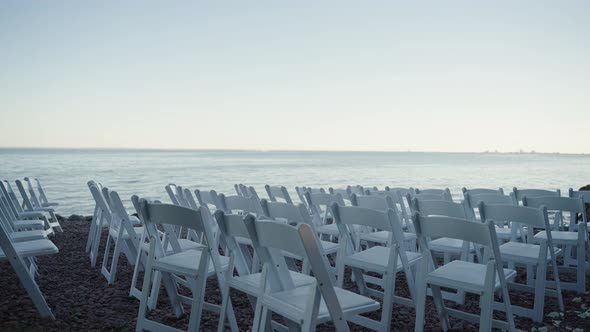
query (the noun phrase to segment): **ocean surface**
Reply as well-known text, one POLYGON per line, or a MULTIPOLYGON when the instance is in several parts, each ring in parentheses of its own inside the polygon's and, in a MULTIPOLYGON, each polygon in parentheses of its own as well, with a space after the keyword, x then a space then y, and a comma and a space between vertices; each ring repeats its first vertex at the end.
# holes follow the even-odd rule
POLYGON ((536 154, 456 153, 383 152, 269 152, 247 151, 164 151, 142 150, 76 150, 54 149, 0 149, 0 178, 13 182, 26 176, 40 178, 50 201, 60 202, 56 212, 65 216, 72 214, 92 215, 94 204, 86 184, 90 180, 94 180, 116 191, 128 202, 131 195, 136 194, 142 197, 169 201, 164 186, 171 182, 191 189, 216 190, 221 193, 234 194, 233 184, 237 183, 255 186, 260 196, 266 196, 263 186, 267 184, 286 186, 296 199, 295 186, 329 187, 340 188, 351 185, 386 187, 449 188, 455 197, 460 197, 461 187, 503 187, 507 193, 515 186, 525 188, 561 189, 566 196, 569 187, 577 188, 590 183, 590 155, 536 154))

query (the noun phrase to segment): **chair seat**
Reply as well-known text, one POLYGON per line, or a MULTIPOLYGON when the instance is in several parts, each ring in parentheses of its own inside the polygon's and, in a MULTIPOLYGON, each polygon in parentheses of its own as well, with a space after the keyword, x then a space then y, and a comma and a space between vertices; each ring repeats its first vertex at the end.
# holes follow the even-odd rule
POLYGON ((130 214, 129 219, 134 225, 140 225, 142 224, 140 219, 137 216, 131 215, 130 214))
MULTIPOLYGON (((302 320, 302 316, 307 308, 309 293, 315 285, 295 288, 287 291, 272 293, 263 297, 262 300, 264 304, 280 315, 297 322, 302 320)), ((380 303, 372 299, 340 288, 334 287, 335 293, 344 314, 349 317, 353 315, 378 310, 380 307, 380 303)), ((317 323, 322 323, 331 319, 323 298, 321 299, 318 314, 317 323)))
MULTIPOLYGON (((460 254, 463 249, 463 241, 458 239, 448 238, 443 237, 430 241, 429 244, 430 249, 437 252, 447 252, 460 254)), ((473 245, 470 245, 470 252, 474 251, 473 245)))
POLYGON ((37 211, 26 211, 18 213, 18 217, 21 218, 25 219, 28 218, 43 218, 44 216, 45 215, 41 212, 37 211))
MULTIPOLYGON (((134 230, 137 236, 140 237, 144 230, 144 227, 134 227, 134 230)), ((109 229, 109 233, 112 237, 117 238, 118 238, 118 231, 114 229, 110 228, 109 229)), ((124 229, 123 231, 122 238, 124 239, 128 239, 129 237, 129 235, 127 229, 124 229)))
MULTIPOLYGON (((54 209, 50 207, 35 207, 33 211, 31 212, 44 212, 53 213, 54 211, 54 209)), ((30 211, 25 211, 28 212, 30 211)))
MULTIPOLYGON (((237 289, 248 294, 256 296, 258 295, 262 273, 255 273, 242 276, 232 277, 230 281, 230 286, 235 289, 237 289)), ((299 287, 313 283, 316 279, 314 277, 293 271, 289 271, 295 287, 299 287)))
MULTIPOLYGON (((551 231, 552 239, 553 243, 555 244, 576 245, 578 241, 578 233, 573 231, 551 231)), ((541 231, 534 236, 535 239, 540 239, 547 240, 547 235, 546 231, 541 231)))
MULTIPOLYGON (((361 240, 362 240, 370 242, 382 244, 386 244, 389 241, 390 233, 389 231, 376 231, 378 232, 361 233, 360 236, 361 240)), ((403 235, 404 235, 404 239, 405 241, 409 241, 416 240, 416 233, 404 232, 403 235)))
MULTIPOLYGON (((158 270, 191 277, 196 277, 198 273, 198 267, 203 251, 199 250, 188 250, 186 251, 156 259, 153 265, 153 268, 158 270)), ((219 256, 222 270, 227 269, 229 262, 229 258, 225 256, 219 256)), ((215 268, 210 258, 207 272, 208 276, 215 274, 215 268)))
MULTIPOLYGON (((430 284, 456 289, 462 289, 470 293, 481 294, 484 290, 486 271, 486 265, 463 261, 459 260, 455 260, 430 272, 427 279, 430 284)), ((507 280, 513 279, 516 275, 516 271, 511 269, 504 269, 504 273, 507 280)), ((495 289, 501 287, 498 275, 496 273, 495 284, 495 289)))
MULTIPOLYGON (((496 227, 495 230, 498 238, 505 240, 510 239, 512 235, 512 230, 511 228, 501 227, 496 227)), ((516 232, 517 237, 520 236, 520 232, 517 228, 516 232)))
POLYGON ((13 222, 13 223, 16 229, 41 229, 41 230, 45 228, 45 222, 41 220, 17 220, 13 222))
MULTIPOLYGON (((530 264, 534 265, 538 263, 538 259, 540 250, 540 245, 526 243, 514 242, 508 242, 503 244, 499 247, 501 255, 503 260, 508 261, 517 262, 526 264, 530 264)), ((550 261, 549 249, 548 247, 547 257, 547 261, 550 261)), ((555 253, 558 254, 562 250, 555 248, 555 253)))
MULTIPOLYGON (((375 246, 368 249, 351 255, 344 258, 345 265, 362 269, 368 271, 382 273, 386 270, 389 258, 390 248, 383 246, 375 246)), ((411 252, 405 252, 410 265, 417 263, 421 257, 421 253, 411 252)), ((400 258, 398 256, 396 271, 402 270, 403 266, 400 258)))
MULTIPOLYGON (((178 239, 178 242, 181 248, 181 251, 192 250, 200 250, 206 247, 206 246, 197 242, 186 239, 178 239)), ((144 242, 142 245, 142 250, 149 252, 149 242, 144 242)), ((173 249, 169 243, 167 251, 168 254, 173 253, 173 249)))
POLYGON ((324 234, 332 236, 339 236, 339 231, 337 225, 334 223, 330 224, 329 224, 317 227, 316 228, 317 233, 324 234))
POLYGON ((10 233, 10 238, 12 242, 20 242, 29 241, 33 240, 46 239, 48 235, 50 232, 43 230, 32 230, 30 231, 26 231, 14 232, 10 233))
POLYGON ((340 249, 341 245, 338 243, 336 243, 328 241, 322 241, 324 240, 320 241, 320 242, 325 253, 326 254, 331 254, 336 252, 340 249))
MULTIPOLYGON (((18 255, 22 257, 39 256, 58 253, 59 251, 55 244, 49 240, 45 239, 40 239, 31 241, 19 242, 13 243, 13 246, 18 255)), ((6 255, 0 247, 0 260, 6 259, 6 255)))

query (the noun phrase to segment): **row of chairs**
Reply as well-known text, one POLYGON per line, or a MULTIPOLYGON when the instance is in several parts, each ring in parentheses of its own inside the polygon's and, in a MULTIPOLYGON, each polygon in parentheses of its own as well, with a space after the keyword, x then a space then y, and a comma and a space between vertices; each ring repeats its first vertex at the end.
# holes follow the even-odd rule
POLYGON ((21 197, 20 201, 8 180, 0 181, 0 261, 7 260, 31 299, 41 317, 55 318, 47 303, 36 281, 39 275, 37 257, 47 255, 56 254, 60 251, 48 237, 56 231, 61 232, 62 230, 53 208, 57 203, 48 201, 46 194, 39 180, 35 179, 37 186, 37 192, 34 188, 29 177, 23 178, 27 186, 26 190, 21 180, 15 181, 21 197))
MULTIPOLYGON (((526 211, 545 211, 540 207, 529 207, 540 203, 521 196, 526 206, 513 205, 514 194, 498 204, 504 193, 481 190, 464 191, 465 199, 462 203, 454 203, 448 191, 422 190, 362 190, 347 196, 346 203, 341 192, 298 188, 306 204, 294 205, 285 187, 266 187, 269 200, 260 200, 254 188, 236 185, 238 196, 227 196, 211 191, 192 191, 170 184, 166 189, 175 206, 199 212, 201 222, 197 228, 194 223, 168 227, 171 217, 152 220, 153 224, 164 224, 150 229, 146 209, 137 197, 131 198, 146 229, 136 244, 131 241, 123 245, 145 248, 142 254, 136 255, 136 271, 145 270, 144 279, 141 301, 138 329, 164 329, 162 325, 145 319, 146 311, 155 307, 159 286, 162 280, 177 315, 182 314, 182 304, 192 303, 190 330, 199 324, 201 308, 222 312, 221 330, 226 313, 232 329, 237 328, 229 296, 229 288, 235 288, 248 294, 256 309, 255 327, 280 325, 269 319, 269 311, 286 315, 290 322, 301 322, 306 327, 340 316, 332 314, 340 302, 355 298, 361 302, 370 294, 383 300, 381 321, 373 321, 366 317, 348 313, 341 317, 375 330, 389 330, 392 304, 396 302, 417 308, 417 328, 423 321, 423 291, 433 295, 442 315, 452 314, 471 320, 476 318, 459 314, 440 305, 445 295, 439 288, 450 286, 437 284, 435 278, 425 280, 431 287, 423 288, 424 280, 416 280, 416 276, 422 276, 418 269, 447 277, 448 273, 463 271, 463 279, 452 288, 487 296, 482 303, 481 325, 485 331, 490 325, 514 328, 511 311, 538 320, 542 319, 543 299, 548 292, 545 278, 528 278, 529 268, 537 267, 537 277, 549 266, 556 268, 555 254, 562 253, 546 249, 554 248, 550 234, 556 222, 563 227, 563 216, 557 212, 550 227, 547 213, 525 219, 526 211), (509 261, 508 265, 522 263, 522 257, 510 259, 510 249, 516 245, 526 245, 530 252, 536 249, 539 259, 526 261, 528 286, 535 283, 535 309, 521 310, 509 304, 508 287, 515 274, 513 269, 506 270, 504 283, 499 279, 490 282, 485 278, 496 266, 503 266, 501 259, 509 261), (269 249, 259 243, 269 240, 253 236, 252 228, 247 225, 273 224, 259 227, 276 229, 275 238, 282 239, 281 232, 294 224, 300 235, 307 232, 314 235, 316 251, 308 248, 304 256, 300 251, 273 244, 279 251, 269 249), (282 300, 289 300, 295 293, 313 303, 300 286, 315 290, 315 297, 324 298, 316 313, 301 312, 301 319, 294 319, 295 310, 280 310, 279 299, 267 296, 268 291, 255 285, 276 283, 271 289, 294 292, 282 300), (212 276, 217 277, 224 301, 221 307, 202 303, 203 283, 212 276), (508 314, 506 322, 495 322, 487 315, 488 309, 499 306, 488 301, 498 287, 505 293, 503 307, 508 314), (449 234, 448 229, 418 229, 421 220, 441 221, 457 223, 460 229, 471 229, 467 234, 449 234), (347 293, 340 298, 345 266, 351 267, 360 293, 353 296, 347 293), (505 228, 503 223, 523 225, 518 238, 508 238, 506 243, 499 245, 497 231, 505 228), (395 296, 395 276, 397 272, 405 274, 412 298, 406 299, 395 296), (194 296, 191 300, 178 294, 178 285, 190 286, 194 296), (328 258, 330 245, 334 248, 336 266, 330 266, 328 258), (181 241, 199 243, 200 247, 182 249, 181 241), (443 252, 445 265, 439 267, 431 257, 439 256, 443 252), (513 213, 495 215, 493 209, 484 209, 496 206, 513 213), (386 242, 372 241, 374 233, 385 234, 386 242), (311 287, 310 270, 314 273, 315 282, 325 287, 311 287), (459 244, 451 247, 455 252, 445 251, 445 242, 459 244), (282 262, 287 271, 276 271, 277 261, 282 262), (367 286, 372 283, 385 290, 381 293, 367 286), (483 199, 495 196, 496 203, 484 203, 483 199), (545 229, 545 233, 532 234, 534 228, 545 229), (210 217, 209 208, 216 208, 215 218, 210 217), (245 249, 247 245, 253 247, 255 256, 245 249), (380 273, 384 278, 376 278, 368 272, 380 273), (406 243, 414 241, 413 252, 406 243), (491 219, 502 222, 495 227, 491 219), (296 261, 303 262, 301 268, 297 267, 296 261), (224 255, 219 254, 219 247, 223 248, 224 255), (325 232, 318 229, 330 226, 325 232), (235 280, 234 269, 240 278, 235 280), (475 236, 476 232, 489 235, 475 236), (401 213, 405 207, 410 213, 401 213), (416 251, 416 238, 420 249, 416 251), (432 265, 422 266, 431 260, 432 265)), ((561 298, 560 283, 556 277, 553 293, 561 298)), ((576 258, 586 257, 585 251, 578 250, 576 258)), ((378 311, 379 306, 367 302, 367 307, 378 311)), ((570 216, 567 232, 574 231, 570 216)), ((297 304, 283 303, 285 309, 297 304)), ((585 228, 576 234, 588 234, 585 228)), ((575 211, 585 216, 583 208, 575 211)), ((264 231, 270 238, 273 232, 264 231)), ((350 193, 351 186, 343 191, 350 193)))

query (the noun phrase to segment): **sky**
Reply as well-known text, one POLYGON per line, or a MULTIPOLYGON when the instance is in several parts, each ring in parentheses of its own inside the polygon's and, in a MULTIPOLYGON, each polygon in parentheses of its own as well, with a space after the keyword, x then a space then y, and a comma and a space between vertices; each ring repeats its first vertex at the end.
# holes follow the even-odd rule
POLYGON ((304 150, 417 151, 477 152, 486 150, 590 153, 590 1, 501 0, 497 1, 181 1, 10 1, 0 1, 0 147, 304 150))

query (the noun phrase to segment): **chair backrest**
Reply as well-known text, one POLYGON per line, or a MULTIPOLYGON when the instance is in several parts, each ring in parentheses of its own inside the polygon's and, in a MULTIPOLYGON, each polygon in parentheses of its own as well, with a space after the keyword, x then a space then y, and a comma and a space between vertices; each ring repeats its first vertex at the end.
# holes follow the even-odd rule
POLYGON ((472 195, 487 194, 491 194, 504 195, 504 193, 503 188, 496 189, 484 188, 475 188, 467 189, 466 187, 462 187, 462 192, 464 195, 468 193, 468 194, 472 195))
POLYGON ((406 196, 406 200, 410 209, 411 213, 415 212, 413 205, 413 199, 415 198, 421 201, 434 200, 439 201, 441 200, 452 201, 447 195, 443 194, 418 193, 414 193, 416 194, 407 194, 406 196))
POLYGON ((27 189, 30 197, 31 203, 32 203, 34 207, 38 207, 40 208, 44 206, 38 197, 35 191, 31 181, 30 178, 26 177, 24 179, 27 184, 27 189))
POLYGON ((218 247, 215 236, 208 225, 212 224, 211 217, 208 209, 201 207, 197 210, 171 204, 167 204, 151 203, 144 199, 140 199, 140 214, 143 218, 144 226, 150 238, 150 245, 154 242, 157 257, 162 257, 168 254, 177 253, 181 252, 182 250, 178 241, 180 237, 179 231, 184 228, 191 230, 199 234, 203 233, 210 254, 217 268, 220 267, 218 247), (165 235, 161 239, 158 226, 159 224, 164 230, 165 235), (163 249, 166 248, 172 248, 172 252, 163 249))
POLYGON ((571 188, 569 188, 568 192, 568 196, 572 198, 581 198, 586 204, 590 204, 590 190, 586 190, 576 191, 571 188))
POLYGON ((510 195, 500 195, 495 193, 489 194, 491 193, 473 194, 470 192, 465 192, 464 197, 465 203, 467 208, 474 209, 478 208, 479 202, 483 202, 486 204, 497 204, 514 205, 515 202, 513 196, 514 196, 512 192, 510 195))
POLYGON ((286 203, 278 202, 270 202, 264 199, 261 202, 263 214, 267 217, 276 221, 285 221, 292 224, 305 223, 312 224, 310 215, 307 211, 306 207, 302 204, 294 205, 286 203))
POLYGON ((234 188, 238 196, 247 197, 249 197, 249 194, 247 186, 244 186, 246 185, 239 183, 241 184, 234 184, 234 188))
POLYGON ((346 187, 348 188, 341 189, 337 189, 330 187, 329 189, 329 193, 332 194, 339 194, 344 198, 342 199, 351 200, 352 190, 351 186, 346 187))
POLYGON ((37 178, 33 179, 35 180, 38 192, 39 192, 39 198, 41 202, 46 204, 50 203, 47 197, 44 189, 39 179, 37 178))
POLYGON ((412 202, 413 208, 417 212, 418 212, 423 216, 443 216, 455 218, 460 219, 467 219, 467 214, 463 204, 444 200, 422 200, 418 198, 414 198, 412 202))
POLYGON ((277 202, 277 198, 280 199, 284 200, 285 202, 289 204, 293 204, 293 202, 285 186, 271 186, 267 184, 266 186, 265 184, 265 189, 269 198, 271 202, 277 202))
POLYGON ((554 191, 542 189, 519 189, 515 186, 513 189, 514 196, 517 201, 517 202, 521 202, 524 196, 530 198, 536 197, 553 196, 557 197, 561 196, 561 193, 559 189, 558 189, 554 191))
POLYGON ((309 191, 305 193, 305 197, 307 201, 308 207, 310 208, 313 219, 313 222, 317 225, 322 225, 326 223, 326 220, 330 212, 329 206, 333 203, 336 203, 345 207, 345 203, 342 196, 339 194, 313 193, 309 191))
POLYGON ((196 189, 194 192, 196 198, 200 206, 207 206, 209 209, 214 211, 220 207, 219 196, 215 190, 205 191, 201 191, 203 190, 196 189))
POLYGON ((23 203, 25 207, 29 210, 33 210, 36 208, 35 207, 32 201, 30 200, 28 195, 21 181, 20 180, 16 180, 15 182, 23 200, 23 203))
POLYGON ((15 230, 13 222, 14 218, 11 212, 6 199, 3 195, 0 195, 0 220, 5 226, 7 231, 12 232, 15 230))
POLYGON ((120 197, 116 191, 110 191, 111 203, 111 208, 112 218, 109 227, 114 230, 118 231, 122 228, 127 231, 127 233, 134 243, 138 245, 139 237, 137 233, 136 233, 132 222, 129 217, 129 215, 120 198, 120 197))
POLYGON ((89 188, 93 198, 95 201, 97 208, 101 210, 101 216, 107 220, 111 221, 112 215, 111 209, 106 199, 103 194, 103 192, 99 186, 95 185, 89 184, 89 188))
POLYGON ((501 279, 505 279, 501 257, 499 250, 495 227, 493 221, 489 220, 483 223, 476 223, 465 219, 442 216, 424 216, 417 212, 413 214, 413 219, 420 246, 423 251, 423 255, 427 255, 431 257, 432 266, 438 265, 428 246, 428 238, 438 238, 443 237, 457 239, 477 244, 484 247, 484 258, 482 263, 486 262, 493 257, 496 269, 499 274, 501 279))
POLYGON ((263 264, 263 273, 268 275, 269 286, 272 291, 279 291, 291 289, 295 287, 283 255, 286 252, 302 257, 309 262, 311 269, 316 280, 314 291, 309 294, 311 301, 305 302, 313 308, 318 308, 320 297, 315 296, 315 291, 319 291, 325 302, 329 313, 335 325, 337 330, 346 330, 348 326, 334 289, 333 283, 327 268, 329 264, 315 233, 309 224, 300 224, 293 226, 272 221, 257 221, 251 214, 244 219, 255 249, 263 264))
POLYGON ((390 196, 384 195, 386 196, 366 195, 360 195, 352 194, 351 199, 352 206, 362 207, 366 208, 380 211, 384 212, 388 209, 393 209, 391 210, 397 211, 395 204, 390 196))
POLYGON ((214 216, 218 227, 224 239, 228 252, 225 254, 232 257, 234 265, 240 276, 246 275, 250 273, 250 269, 244 256, 246 253, 243 252, 235 238, 241 238, 250 239, 250 236, 244 222, 244 216, 235 214, 226 214, 221 210, 217 210, 214 216))
POLYGON ((248 213, 260 214, 261 212, 260 202, 256 198, 240 196, 235 195, 227 196, 223 194, 219 194, 218 197, 219 204, 218 209, 222 210, 226 213, 231 214, 236 213, 240 213, 244 215, 248 213))
MULTIPOLYGON (((583 222, 587 221, 586 211, 583 200, 580 198, 558 197, 554 196, 536 197, 530 197, 525 196, 523 199, 523 206, 538 208, 545 207, 548 211, 561 212, 559 213, 570 212, 570 221, 571 223, 575 222, 578 213, 582 214, 583 222)), ((571 226, 570 229, 574 230, 571 226)))
POLYGON ((23 210, 15 193, 9 181, 8 180, 4 180, 1 184, 0 182, 0 189, 1 187, 4 194, 5 194, 15 214, 21 213, 24 211, 23 210))
POLYGON ((446 199, 452 200, 452 196, 450 191, 449 188, 441 189, 423 189, 413 188, 414 190, 414 194, 424 194, 441 195, 445 196, 446 199))
POLYGON ((528 232, 527 241, 531 241, 534 236, 534 228, 545 229, 548 235, 548 239, 551 239, 551 235, 547 211, 546 207, 536 208, 523 206, 504 204, 487 204, 480 202, 478 206, 481 221, 493 220, 495 223, 500 224, 504 222, 515 222, 528 225, 527 230, 528 232))

